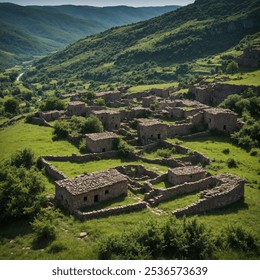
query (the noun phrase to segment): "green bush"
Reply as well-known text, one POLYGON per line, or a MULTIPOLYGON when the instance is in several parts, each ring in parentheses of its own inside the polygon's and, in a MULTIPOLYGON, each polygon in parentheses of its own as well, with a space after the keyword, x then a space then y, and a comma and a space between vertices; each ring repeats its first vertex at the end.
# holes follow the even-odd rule
POLYGON ((4 105, 4 109, 6 113, 15 114, 19 111, 19 102, 16 98, 12 98, 5 101, 4 105))
POLYGON ((79 149, 80 153, 84 154, 87 153, 88 149, 87 150, 86 139, 81 139, 80 143, 79 144, 79 149))
POLYGON ((46 209, 44 209, 36 216, 34 220, 31 224, 34 232, 35 233, 35 237, 34 241, 35 245, 40 246, 42 245, 45 246, 54 240, 55 240, 56 236, 56 231, 54 223, 54 217, 52 212, 46 209))
POLYGON ((17 167, 22 167, 20 166, 27 168, 27 169, 31 167, 34 163, 34 154, 31 149, 27 148, 24 149, 19 151, 17 151, 11 158, 11 165, 13 165, 17 167))
POLYGON ((19 219, 23 217, 32 217, 40 211, 41 207, 45 206, 47 202, 46 198, 43 194, 45 187, 42 180, 41 174, 33 168, 31 168, 28 170, 22 167, 17 167, 6 164, 0 166, 0 224, 10 222, 19 219))
POLYGON ((47 100, 40 105, 40 109, 43 111, 58 110, 64 110, 65 108, 65 103, 63 101, 56 97, 49 97, 47 100))
POLYGON ((157 155, 163 158, 169 158, 177 151, 173 148, 171 149, 158 149, 157 151, 157 155))
POLYGON ((231 153, 230 152, 230 149, 228 148, 226 148, 222 150, 222 153, 227 154, 231 153))
POLYGON ((120 137, 117 137, 117 138, 113 140, 113 149, 117 150, 119 151, 119 155, 122 157, 127 158, 130 154, 131 153, 134 151, 134 147, 133 147, 130 145, 120 137))
POLYGON ((94 103, 99 106, 106 106, 105 100, 102 98, 98 98, 96 99, 95 99, 94 103))
POLYGON ((59 120, 55 122, 54 126, 54 130, 53 134, 58 138, 67 138, 68 135, 70 130, 69 125, 66 121, 60 120, 59 120))
POLYGON ((227 161, 227 166, 230 168, 236 168, 237 167, 237 163, 236 162, 233 158, 229 158, 227 161))
POLYGON ((229 63, 228 64, 226 69, 227 73, 233 74, 238 72, 239 71, 239 67, 237 62, 233 61, 229 63))
POLYGON ((81 129, 80 128, 80 133, 86 134, 87 133, 96 133, 103 132, 104 130, 102 122, 98 119, 99 118, 93 115, 90 115, 83 123, 81 129))

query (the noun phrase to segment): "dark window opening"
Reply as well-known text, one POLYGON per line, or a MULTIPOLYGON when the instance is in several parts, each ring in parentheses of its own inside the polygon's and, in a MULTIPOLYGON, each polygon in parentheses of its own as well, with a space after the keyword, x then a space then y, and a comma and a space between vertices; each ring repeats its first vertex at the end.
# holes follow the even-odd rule
POLYGON ((87 201, 87 196, 84 196, 83 200, 86 201, 87 201))
POLYGON ((116 124, 115 127, 116 128, 119 126, 116 124))
POLYGON ((102 152, 105 152, 107 150, 104 148, 103 147, 102 152))
POLYGON ((192 175, 190 175, 191 180, 192 179, 192 175))
POLYGON ((211 123, 211 118, 209 118, 209 123, 211 123))
POLYGON ((151 138, 153 138, 153 135, 151 135, 151 138))
POLYGON ((63 195, 60 196, 61 200, 62 202, 63 200, 63 195))
POLYGON ((158 139, 161 139, 161 134, 156 135, 158 136, 158 139))
POLYGON ((95 195, 94 197, 94 201, 95 203, 99 202, 99 195, 95 195))
POLYGON ((109 190, 105 190, 105 195, 109 194, 109 190))
POLYGON ((223 128, 224 132, 226 129, 226 125, 224 125, 223 128))

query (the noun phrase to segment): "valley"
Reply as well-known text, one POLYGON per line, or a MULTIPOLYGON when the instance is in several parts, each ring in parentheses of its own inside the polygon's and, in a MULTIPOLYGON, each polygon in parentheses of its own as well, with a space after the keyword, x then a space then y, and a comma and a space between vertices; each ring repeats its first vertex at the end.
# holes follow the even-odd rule
MULTIPOLYGON (((106 19, 102 26, 83 36, 62 43, 65 48, 26 64, 10 65, 0 72, 0 225, 0 259, 65 259, 171 259, 248 260, 259 259, 260 233, 259 229, 260 177, 260 29, 259 22, 260 0, 207 1, 198 0, 193 4, 182 7, 146 8, 133 12, 128 8, 128 17, 124 16, 126 7, 103 9, 95 17, 91 6, 80 10, 73 6, 47 7, 28 7, 36 14, 65 14, 69 17, 77 17, 78 22, 92 21, 96 24, 100 15, 106 19)), ((53 35, 53 50, 58 48, 59 38, 53 35)), ((27 29, 21 25, 22 33, 27 29)))

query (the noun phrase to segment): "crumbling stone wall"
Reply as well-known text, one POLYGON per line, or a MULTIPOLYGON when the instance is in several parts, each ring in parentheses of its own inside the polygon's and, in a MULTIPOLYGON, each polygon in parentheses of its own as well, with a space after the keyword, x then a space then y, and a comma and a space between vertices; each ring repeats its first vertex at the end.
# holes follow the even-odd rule
POLYGON ((67 178, 65 174, 57 169, 56 167, 46 161, 44 158, 40 158, 40 160, 41 166, 45 168, 45 172, 52 178, 56 180, 60 180, 65 179, 67 178))
POLYGON ((168 125, 168 136, 169 138, 173 138, 177 136, 180 136, 190 134, 192 130, 193 126, 193 124, 189 123, 185 123, 183 124, 178 124, 168 125))
POLYGON ((73 213, 77 216, 75 217, 79 218, 82 221, 97 218, 106 218, 104 217, 119 215, 132 212, 135 211, 139 211, 145 209, 147 206, 145 202, 138 202, 138 203, 112 208, 89 212, 82 212, 78 210, 73 213))
POLYGON ((119 166, 114 168, 119 171, 121 173, 128 176, 129 177, 136 180, 144 180, 154 178, 158 176, 159 175, 155 172, 151 171, 147 169, 142 165, 127 165, 123 166, 119 166))
POLYGON ((192 214, 203 213, 207 211, 224 207, 236 202, 244 198, 244 180, 238 177, 231 175, 220 175, 215 177, 220 186, 214 188, 210 190, 203 193, 201 199, 194 203, 184 208, 179 209, 171 213, 177 217, 179 216, 192 214))

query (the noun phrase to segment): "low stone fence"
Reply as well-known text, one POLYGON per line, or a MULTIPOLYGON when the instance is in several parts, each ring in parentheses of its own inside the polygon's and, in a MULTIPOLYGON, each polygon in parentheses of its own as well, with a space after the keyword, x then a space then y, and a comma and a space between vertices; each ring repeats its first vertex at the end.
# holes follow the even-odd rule
POLYGON ((184 140, 187 139, 191 139, 195 138, 208 136, 210 135, 210 131, 208 130, 205 131, 196 133, 183 136, 179 137, 179 138, 184 140))
POLYGON ((19 121, 24 118, 26 117, 23 115, 19 117, 14 119, 8 120, 0 125, 0 128, 10 125, 11 125, 19 121))
POLYGON ((75 216, 82 221, 97 218, 103 218, 105 217, 119 215, 132 212, 134 211, 138 211, 146 208, 147 206, 145 202, 138 202, 138 203, 122 206, 106 209, 99 210, 90 212, 82 212, 78 210, 74 212, 75 216))
POLYGON ((73 155, 61 156, 57 156, 49 155, 42 157, 46 160, 51 161, 56 161, 65 162, 67 161, 81 163, 86 162, 92 160, 96 160, 105 159, 114 158, 118 156, 118 152, 116 151, 108 151, 110 152, 98 153, 93 153, 81 155, 71 154, 73 155))
POLYGON ((45 119, 37 117, 32 117, 31 121, 29 122, 32 124, 33 124, 49 127, 53 127, 52 125, 48 123, 45 119))
POLYGON ((165 189, 156 189, 155 195, 157 196, 153 197, 155 205, 163 201, 164 201, 168 200, 179 195, 191 193, 196 191, 200 191, 204 190, 208 188, 211 188, 215 186, 218 180, 214 177, 207 177, 207 178, 194 182, 186 183, 169 188, 165 189))
POLYGON ((182 164, 179 160, 171 158, 167 159, 148 159, 138 155, 133 154, 132 157, 137 160, 140 160, 144 162, 153 164, 164 165, 172 168, 179 167, 183 166, 185 164, 182 164))
POLYGON ((44 167, 47 174, 51 177, 56 180, 60 180, 65 179, 67 178, 65 174, 64 173, 60 171, 55 167, 51 164, 47 162, 44 158, 40 158, 42 167, 44 167))
POLYGON ((147 169, 142 165, 126 165, 124 166, 119 166, 115 167, 119 172, 125 175, 136 180, 141 180, 145 179, 142 177, 147 177, 147 180, 157 177, 159 175, 155 172, 151 171, 147 169))
POLYGON ((204 194, 203 198, 192 204, 184 208, 178 209, 171 213, 178 217, 178 216, 202 213, 207 211, 224 207, 236 202, 244 198, 244 181, 241 179, 232 185, 233 184, 224 184, 209 191, 204 194))
POLYGON ((153 185, 155 185, 167 180, 168 178, 168 173, 164 173, 166 174, 163 174, 151 180, 149 180, 149 184, 150 183, 153 185))

